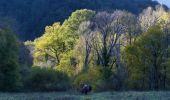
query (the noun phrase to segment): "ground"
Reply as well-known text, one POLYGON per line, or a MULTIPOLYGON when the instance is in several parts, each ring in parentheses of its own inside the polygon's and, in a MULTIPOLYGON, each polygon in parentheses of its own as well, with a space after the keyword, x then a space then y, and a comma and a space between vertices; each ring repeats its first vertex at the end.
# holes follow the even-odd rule
POLYGON ((92 93, 86 96, 71 92, 65 93, 59 92, 61 93, 53 92, 51 93, 0 93, 0 100, 170 100, 170 92, 110 92, 96 93, 92 93))

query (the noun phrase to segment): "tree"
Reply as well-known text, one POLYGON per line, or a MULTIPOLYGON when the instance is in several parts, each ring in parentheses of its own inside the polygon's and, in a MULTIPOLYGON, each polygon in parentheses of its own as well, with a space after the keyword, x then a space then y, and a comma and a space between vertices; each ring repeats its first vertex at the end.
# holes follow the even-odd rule
POLYGON ((92 23, 89 21, 85 21, 87 22, 83 22, 79 27, 79 30, 78 31, 80 35, 79 44, 76 46, 78 47, 77 51, 79 51, 79 54, 83 57, 81 57, 82 59, 80 60, 83 60, 83 68, 85 72, 87 72, 89 68, 90 61, 92 49, 92 41, 94 37, 93 34, 94 36, 92 29, 91 31, 92 23), (81 53, 82 51, 83 53, 83 54, 81 53))
MULTIPOLYGON (((166 44, 165 42, 167 49, 168 47, 170 42, 169 41, 169 35, 170 31, 169 30, 170 16, 168 12, 167 13, 163 6, 157 6, 155 10, 151 8, 150 7, 145 10, 142 14, 140 14, 139 18, 143 31, 147 31, 149 27, 150 28, 152 26, 156 25, 160 25, 163 30, 163 31, 166 35, 166 37, 164 39, 166 40, 166 44)), ((163 77, 164 81, 163 79, 164 84, 161 86, 164 86, 164 90, 167 86, 166 87, 166 82, 165 82, 167 77, 166 72, 167 74, 167 68, 168 70, 167 66, 164 66, 164 79, 163 77)), ((169 54, 167 50, 166 55, 167 56, 163 59, 167 60, 169 58, 169 54)))
POLYGON ((54 67, 57 65, 59 65, 61 57, 61 54, 66 52, 67 48, 66 50, 66 45, 64 41, 64 37, 63 34, 61 34, 62 27, 61 27, 60 23, 55 23, 51 26, 47 26, 45 30, 45 34, 41 37, 36 40, 35 41, 35 52, 34 56, 35 60, 35 64, 38 64, 39 65, 37 62, 40 62, 40 65, 40 66, 44 66, 42 65, 41 64, 41 63, 45 63, 45 66, 49 66, 54 67), (50 62, 50 65, 47 64, 50 62))
MULTIPOLYGON (((167 48, 169 48, 170 40, 169 41, 170 33, 170 14, 167 12, 165 12, 161 17, 160 24, 163 30, 163 31, 166 35, 165 39, 166 43, 165 44, 167 48)), ((167 80, 168 80, 168 76, 170 76, 166 73, 169 72, 169 65, 167 64, 169 61, 169 56, 170 58, 169 54, 169 50, 167 50, 165 54, 164 60, 167 62, 163 65, 164 69, 163 67, 163 74, 162 72, 163 76, 163 81, 162 79, 163 82, 162 87, 163 85, 163 89, 167 89, 168 85, 167 80)))
POLYGON ((142 12, 139 16, 139 21, 143 32, 145 32, 151 27, 155 25, 157 25, 161 23, 166 21, 167 20, 166 16, 167 16, 165 9, 164 10, 163 6, 160 6, 160 5, 156 7, 156 10, 155 10, 151 7, 149 7, 142 12))
POLYGON ((112 70, 113 66, 115 63, 116 62, 115 51, 116 46, 120 44, 118 44, 119 39, 124 32, 125 34, 126 28, 126 26, 125 26, 121 23, 122 13, 121 11, 115 11, 114 13, 110 14, 106 12, 100 12, 97 14, 96 15, 94 21, 95 31, 96 31, 94 36, 95 38, 93 40, 93 47, 97 56, 97 61, 98 65, 101 65, 103 69, 104 76, 105 77, 103 78, 107 80, 112 74, 112 70))
POLYGON ((77 10, 74 12, 72 14, 68 19, 69 20, 65 20, 65 23, 64 21, 63 26, 65 30, 63 32, 65 33, 63 33, 64 35, 67 39, 67 41, 66 41, 69 46, 73 49, 76 43, 76 40, 80 38, 79 37, 78 31, 79 27, 82 22, 90 20, 94 17, 95 13, 95 11, 84 9, 80 10, 77 10))
POLYGON ((157 90, 161 88, 160 85, 162 81, 161 80, 162 76, 161 72, 163 68, 162 64, 166 61, 164 61, 165 53, 168 49, 165 44, 166 43, 165 39, 166 35, 164 34, 159 26, 155 26, 151 28, 147 32, 140 36, 135 43, 131 46, 127 46, 125 50, 125 58, 131 81, 135 81, 137 80, 139 81, 135 84, 137 85, 140 81, 141 85, 137 87, 141 89, 152 89, 157 90))
POLYGON ((78 29, 80 24, 85 21, 89 20, 94 16, 95 12, 91 10, 84 9, 82 10, 78 10, 72 13, 72 14, 67 20, 66 19, 62 25, 60 23, 56 23, 51 26, 46 27, 45 34, 41 37, 35 40, 35 54, 34 52, 35 64, 37 62, 41 63, 38 65, 43 66, 40 64, 45 63, 44 67, 45 66, 56 67, 56 69, 68 72, 73 72, 74 68, 70 68, 72 67, 70 66, 76 67, 76 60, 77 60, 74 56, 74 49, 78 39, 79 39, 78 29), (69 69, 69 68, 73 70, 72 71, 70 70, 69 69), (50 63, 50 64, 47 63, 51 62, 50 63), (69 65, 70 67, 68 67, 69 65))
POLYGON ((13 91, 17 89, 21 84, 20 85, 20 80, 18 59, 18 42, 13 34, 10 30, 6 29, 0 29, 0 90, 3 91, 13 91))
POLYGON ((123 37, 122 35, 121 42, 121 43, 123 46, 130 45, 134 42, 135 42, 136 38, 140 35, 141 31, 140 23, 139 22, 137 16, 133 15, 132 13, 126 12, 125 11, 123 12, 122 13, 123 18, 121 18, 121 23, 127 27, 127 31, 125 35, 123 37))

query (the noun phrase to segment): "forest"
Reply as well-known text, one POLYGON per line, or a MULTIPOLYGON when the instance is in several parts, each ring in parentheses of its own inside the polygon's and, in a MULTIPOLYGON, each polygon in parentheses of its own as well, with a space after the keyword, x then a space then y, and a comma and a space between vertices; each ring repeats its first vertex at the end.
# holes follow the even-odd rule
POLYGON ((141 13, 143 9, 145 9, 149 6, 153 7, 159 4, 158 3, 158 2, 150 0, 0 0, 0 18, 1 24, 0 22, 0 27, 10 27, 18 36, 22 41, 29 40, 33 40, 38 37, 41 36, 44 31, 44 27, 58 21, 62 23, 64 22, 64 20, 68 18, 71 14, 73 12, 76 10, 83 9, 90 9, 96 11, 111 11, 115 9, 117 9, 126 10, 135 14, 137 14, 141 13))
POLYGON ((63 22, 56 22, 50 26, 46 26, 44 34, 33 41, 20 42, 9 29, 1 29, 0 33, 1 33, 0 57, 1 77, 0 89, 3 91, 66 91, 71 89, 75 90, 79 90, 82 84, 90 84, 95 92, 114 90, 116 91, 125 90, 166 90, 170 89, 170 77, 169 72, 170 70, 169 65, 170 61, 169 56, 169 47, 170 43, 169 39, 170 29, 170 13, 163 8, 163 6, 157 6, 155 9, 148 7, 138 16, 123 10, 116 10, 112 12, 105 12, 107 11, 98 12, 86 9, 77 10, 70 15, 70 17, 63 22))
MULTIPOLYGON (((89 86, 88 88, 91 93, 100 93, 105 92, 109 95, 108 91, 120 91, 118 92, 127 91, 170 91, 170 11, 168 7, 149 0, 145 0, 141 3, 147 3, 151 5, 144 4, 143 8, 131 10, 135 7, 123 9, 125 5, 120 5, 114 6, 115 2, 100 6, 93 6, 93 2, 87 0, 85 3, 81 2, 80 8, 73 5, 77 10, 73 9, 67 12, 61 11, 61 16, 57 19, 53 20, 43 19, 49 22, 38 23, 39 19, 35 22, 30 18, 38 15, 37 20, 44 15, 38 14, 27 19, 24 14, 21 19, 23 23, 22 23, 23 32, 29 32, 30 34, 23 33, 24 37, 28 40, 23 42, 24 38, 19 36, 21 34, 16 32, 20 30, 17 23, 11 23, 9 19, 3 20, 0 26, 0 92, 18 92, 21 93, 44 92, 48 93, 53 92, 65 92, 63 93, 72 92, 81 93, 85 85, 89 86), (86 2, 90 2, 92 4, 84 9, 82 5, 86 5, 86 2), (33 30, 28 30, 25 28, 32 28, 36 34, 31 34, 33 30), (25 22, 23 21, 32 20, 33 22, 24 23, 25 22), (33 25, 37 23, 37 28, 33 25), (40 27, 44 27, 44 31, 40 27), (115 8, 108 8, 113 6, 115 8), (44 26, 44 25, 49 24, 51 25, 44 26), (29 24, 33 26, 29 27, 29 24), (62 13, 67 13, 66 15, 62 13), (3 21, 8 21, 4 23, 3 21), (42 34, 38 32, 43 32, 42 34)), ((141 1, 133 0, 135 5, 141 1)), ((130 96, 134 96, 135 92, 130 92, 130 96)), ((118 94, 123 97, 129 94, 118 94)), ((53 4, 49 1, 51 5, 45 7, 51 7, 53 4)), ((9 11, 10 16, 15 16, 9 11)), ((94 3, 101 1, 94 0, 94 3)), ((1 2, 5 3, 7 1, 3 0, 1 2)), ((30 1, 25 0, 26 4, 30 1)), ((2 7, 8 7, 6 4, 2 7)), ((19 2, 15 2, 10 1, 17 4, 19 2)), ((45 100, 52 100, 50 99, 42 99, 45 100)), ((41 0, 42 4, 45 2, 41 0)), ((0 93, 0 100, 2 99, 0 93)), ((138 96, 137 98, 134 100, 138 100, 138 96)))

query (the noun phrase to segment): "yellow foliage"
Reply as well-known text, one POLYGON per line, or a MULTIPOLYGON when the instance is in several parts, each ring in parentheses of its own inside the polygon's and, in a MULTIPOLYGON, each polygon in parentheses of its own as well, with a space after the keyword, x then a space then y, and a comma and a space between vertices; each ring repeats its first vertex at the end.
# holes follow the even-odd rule
POLYGON ((170 15, 166 12, 165 11, 162 15, 161 17, 160 15, 159 22, 160 23, 164 23, 165 24, 170 22, 170 15))

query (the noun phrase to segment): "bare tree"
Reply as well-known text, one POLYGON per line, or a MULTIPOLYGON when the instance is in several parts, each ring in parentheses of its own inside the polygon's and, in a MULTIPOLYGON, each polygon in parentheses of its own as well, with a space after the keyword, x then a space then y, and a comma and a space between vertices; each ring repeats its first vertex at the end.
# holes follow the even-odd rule
POLYGON ((161 16, 162 16, 165 11, 163 7, 161 6, 157 6, 155 11, 152 7, 149 7, 142 12, 139 16, 139 21, 142 28, 143 32, 145 32, 151 27, 159 23, 160 21, 161 16))
POLYGON ((107 74, 106 74, 105 78, 107 78, 109 77, 109 73, 107 72, 111 71, 112 68, 116 61, 115 52, 116 45, 117 46, 121 44, 118 44, 119 39, 124 32, 125 34, 126 28, 126 26, 122 24, 121 20, 123 16, 122 17, 123 12, 121 11, 115 11, 114 13, 110 14, 106 12, 100 12, 95 16, 94 23, 95 29, 96 31, 94 36, 96 37, 93 40, 93 47, 97 55, 98 59, 98 64, 103 66, 104 68, 104 72, 105 70, 107 74))
POLYGON ((127 46, 125 45, 130 45, 135 41, 137 36, 139 36, 141 32, 141 28, 138 20, 136 16, 131 13, 127 12, 124 12, 122 16, 124 16, 122 19, 122 23, 127 27, 127 31, 125 35, 123 37, 122 42, 121 40, 122 44, 122 45, 127 46), (125 42, 126 40, 126 44, 125 42))
POLYGON ((83 68, 84 66, 84 71, 87 71, 89 68, 90 59, 89 59, 92 48, 92 40, 94 36, 93 35, 93 30, 92 32, 91 27, 92 25, 90 21, 86 21, 86 22, 81 23, 80 27, 79 25, 79 30, 78 31, 80 34, 80 40, 82 44, 81 46, 83 47, 85 51, 84 52, 85 57, 84 58, 84 63, 83 61, 84 65, 83 68))

